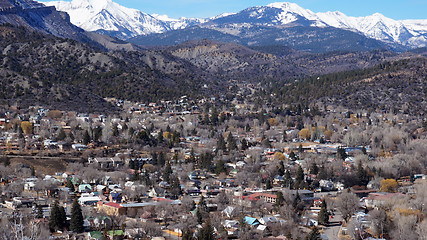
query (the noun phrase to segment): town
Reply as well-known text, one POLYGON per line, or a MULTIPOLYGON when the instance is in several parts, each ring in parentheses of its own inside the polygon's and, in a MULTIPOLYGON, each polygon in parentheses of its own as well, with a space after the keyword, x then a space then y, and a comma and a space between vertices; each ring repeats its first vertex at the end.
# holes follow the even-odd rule
POLYGON ((107 99, 122 110, 114 114, 101 114, 69 112, 35 106, 23 109, 6 105, 0 107, 0 176, 1 182, 0 239, 286 239, 424 239, 427 234, 426 208, 427 126, 425 119, 400 112, 396 113, 383 111, 369 112, 364 110, 356 111, 320 103, 314 106, 279 106, 239 99, 254 87, 248 85, 234 98, 189 99, 186 95, 176 100, 145 104, 113 99, 107 99))

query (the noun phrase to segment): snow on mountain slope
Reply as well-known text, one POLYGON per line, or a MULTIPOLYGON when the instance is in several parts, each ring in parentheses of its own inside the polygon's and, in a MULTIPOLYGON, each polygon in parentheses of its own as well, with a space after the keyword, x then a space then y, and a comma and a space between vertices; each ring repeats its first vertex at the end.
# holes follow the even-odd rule
POLYGON ((178 19, 173 19, 166 15, 152 14, 153 17, 159 20, 164 22, 168 27, 171 30, 183 29, 190 26, 197 25, 204 23, 209 20, 205 19, 197 18, 190 18, 182 17, 178 19))
POLYGON ((205 19, 189 18, 172 19, 164 15, 151 15, 136 9, 132 9, 124 7, 110 0, 73 0, 70 2, 63 1, 41 2, 46 5, 51 6, 55 6, 57 10, 67 12, 70 16, 71 22, 87 31, 119 32, 113 36, 125 39, 139 35, 146 35, 154 33, 161 33, 172 30, 185 28, 194 25, 204 23, 205 19))
POLYGON ((135 9, 130 9, 113 2, 112 0, 73 0, 69 2, 62 1, 46 2, 43 3, 49 6, 55 6, 57 10, 67 12, 70 16, 71 22, 87 31, 95 31, 100 30, 116 32, 122 32, 123 38, 126 38, 138 35, 144 35, 154 33, 160 33, 169 30, 163 22, 147 14, 135 9))
POLYGON ((319 18, 328 25, 334 27, 343 29, 347 29, 359 32, 363 34, 368 37, 388 42, 396 42, 400 44, 405 44, 410 38, 420 35, 417 33, 409 29, 402 23, 386 17, 381 14, 377 13, 370 16, 364 17, 351 17, 339 12, 328 12, 324 13, 318 13, 319 18))
POLYGON ((298 19, 294 16, 301 16, 305 18, 310 21, 313 21, 313 26, 326 26, 317 15, 313 12, 307 9, 305 9, 294 3, 282 2, 278 2, 267 5, 267 7, 276 8, 282 10, 282 11, 277 17, 278 22, 282 24, 288 24, 298 19))
POLYGON ((266 6, 261 6, 248 8, 238 13, 222 14, 208 19, 186 18, 172 19, 165 15, 150 15, 135 9, 126 8, 110 0, 73 0, 69 2, 62 1, 42 2, 49 6, 55 6, 57 10, 67 12, 70 16, 72 23, 88 31, 100 31, 124 39, 139 35, 148 35, 154 33, 162 33, 172 30, 182 29, 196 25, 204 26, 205 23, 212 23, 218 28, 222 27, 233 26, 262 25, 272 26, 292 24, 315 27, 333 27, 348 30, 362 34, 368 37, 388 43, 393 43, 411 47, 427 46, 427 20, 411 20, 397 21, 386 17, 378 13, 365 17, 352 17, 339 12, 315 13, 294 3, 282 2, 271 3, 266 6))
POLYGON ((409 29, 414 30, 412 31, 417 31, 421 33, 426 34, 427 32, 427 20, 421 20, 417 19, 415 20, 403 20, 399 22, 401 22, 409 29))
POLYGON ((386 17, 379 13, 364 17, 354 17, 348 16, 340 12, 315 13, 307 9, 305 9, 294 3, 282 2, 277 2, 265 6, 253 7, 236 14, 233 18, 237 18, 237 15, 243 15, 250 11, 250 16, 258 23, 266 25, 284 25, 299 22, 306 19, 310 26, 319 27, 332 27, 349 30, 363 34, 367 37, 389 43, 395 43, 407 46, 418 47, 418 45, 425 46, 427 43, 427 37, 423 36, 427 31, 427 20, 419 20, 397 21, 386 17), (266 8, 272 8, 280 11, 270 11, 266 8), (269 20, 274 19, 265 23, 262 19, 269 20), (275 16, 268 15, 273 13, 275 16))

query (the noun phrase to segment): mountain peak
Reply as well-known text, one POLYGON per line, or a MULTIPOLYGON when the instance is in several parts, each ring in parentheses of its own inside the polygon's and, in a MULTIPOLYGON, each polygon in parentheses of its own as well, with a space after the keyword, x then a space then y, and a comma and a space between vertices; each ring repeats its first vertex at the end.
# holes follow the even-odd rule
POLYGON ((287 9, 291 10, 298 9, 303 9, 300 6, 295 3, 285 2, 277 2, 269 4, 266 6, 271 7, 283 9, 287 9))

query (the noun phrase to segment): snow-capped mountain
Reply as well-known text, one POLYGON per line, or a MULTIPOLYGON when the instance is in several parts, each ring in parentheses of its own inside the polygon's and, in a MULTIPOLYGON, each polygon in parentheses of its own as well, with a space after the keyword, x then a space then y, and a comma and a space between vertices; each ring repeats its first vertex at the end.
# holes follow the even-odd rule
POLYGON ((153 17, 159 20, 164 22, 167 26, 169 30, 174 30, 188 28, 186 27, 197 25, 204 23, 208 21, 207 19, 195 18, 190 18, 182 17, 178 19, 173 19, 166 15, 152 14, 153 17))
POLYGON ((254 24, 271 26, 297 24, 299 25, 317 27, 333 27, 352 31, 360 33, 367 37, 389 43, 395 43, 406 46, 414 47, 427 46, 427 20, 417 20, 397 21, 386 17, 378 13, 365 17, 354 17, 348 16, 340 12, 315 13, 309 10, 305 9, 294 3, 282 2, 277 2, 265 6, 251 7, 229 17, 218 18, 214 21, 218 23, 225 23, 229 24, 233 22, 237 23, 254 24))
POLYGON ((224 33, 234 35, 239 34, 240 28, 250 26, 295 26, 318 27, 322 28, 331 27, 347 30, 361 34, 369 38, 392 44, 407 47, 422 47, 427 46, 427 20, 411 20, 397 21, 386 17, 378 13, 365 17, 352 17, 339 12, 315 13, 294 3, 282 2, 272 3, 265 6, 259 6, 248 8, 237 13, 223 14, 208 19, 186 18, 172 19, 165 15, 147 14, 135 9, 126 8, 110 0, 73 0, 69 2, 62 1, 42 2, 49 6, 54 6, 60 11, 64 11, 69 14, 72 23, 88 31, 98 31, 124 39, 140 35, 148 35, 154 33, 163 33, 173 30, 183 29, 197 25, 203 28, 215 29, 224 33))
POLYGON ((70 16, 71 22, 77 26, 87 31, 100 31, 124 39, 139 35, 146 35, 154 33, 160 33, 176 29, 184 28, 190 25, 198 24, 202 23, 202 20, 194 19, 181 18, 177 20, 162 16, 153 16, 135 9, 126 8, 110 0, 73 0, 70 2, 61 1, 41 2, 48 6, 55 6, 57 10, 67 12, 70 16))

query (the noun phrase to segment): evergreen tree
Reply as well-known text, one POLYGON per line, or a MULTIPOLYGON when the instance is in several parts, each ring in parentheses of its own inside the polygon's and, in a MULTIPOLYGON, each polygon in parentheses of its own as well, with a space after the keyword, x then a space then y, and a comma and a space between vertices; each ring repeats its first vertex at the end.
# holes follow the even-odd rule
POLYGON ((86 130, 84 133, 83 140, 83 144, 87 145, 91 140, 90 136, 88 131, 86 130))
POLYGON ((300 184, 304 182, 304 172, 301 166, 299 166, 296 174, 296 178, 295 179, 297 184, 300 184))
POLYGON ((285 201, 283 194, 281 191, 278 191, 276 194, 277 198, 276 199, 275 206, 279 207, 282 206, 285 201))
POLYGON ((319 229, 315 226, 310 233, 306 236, 305 240, 320 240, 322 239, 319 232, 319 229))
POLYGON ((49 228, 51 232, 55 232, 59 230, 60 230, 63 225, 61 215, 57 200, 54 204, 52 207, 50 212, 49 223, 49 228))
POLYGON ((57 136, 57 140, 60 141, 64 140, 66 138, 66 134, 64 130, 61 128, 59 131, 58 135, 57 136))
POLYGON ((168 162, 165 167, 163 173, 163 180, 169 183, 170 181, 170 175, 172 174, 172 170, 170 165, 169 162, 168 162))
POLYGON ((270 179, 269 178, 266 182, 266 188, 267 190, 272 188, 272 184, 270 179))
POLYGON ((311 167, 310 169, 310 173, 313 174, 317 175, 319 171, 319 169, 316 163, 314 162, 311 167))
POLYGON ((84 221, 80 204, 78 203, 77 198, 75 198, 72 206, 71 215, 70 226, 70 230, 77 233, 81 233, 84 231, 84 227, 83 225, 84 221))
POLYGON ((165 165, 166 161, 166 157, 164 153, 162 152, 160 152, 158 158, 158 164, 162 167, 165 165))
POLYGON ((211 153, 207 152, 207 153, 201 155, 200 159, 199 163, 200 161, 200 168, 208 170, 212 169, 211 168, 212 162, 214 157, 211 153))
POLYGON ((318 220, 319 224, 326 225, 330 224, 329 223, 329 214, 327 210, 327 207, 326 200, 323 200, 322 202, 321 209, 318 215, 318 220))
POLYGON ((279 164, 278 169, 278 173, 276 173, 280 176, 284 176, 285 173, 285 169, 283 161, 280 161, 279 164))
POLYGON ((75 190, 74 183, 73 185, 71 177, 67 177, 66 183, 66 187, 70 189, 69 190, 70 192, 74 192, 75 190))
POLYGON ((369 182, 369 177, 366 170, 363 167, 361 162, 359 162, 358 165, 356 174, 358 181, 358 185, 361 186, 366 186, 369 182))
POLYGON ((218 122, 218 117, 219 115, 215 107, 213 108, 212 108, 210 121, 211 125, 216 126, 218 122))
POLYGON ((345 160, 347 157, 348 156, 344 148, 340 147, 337 149, 337 157, 342 160, 345 160))
POLYGON ((228 146, 228 150, 231 151, 237 149, 237 146, 236 141, 233 136, 231 132, 228 135, 227 140, 228 146))
POLYGON ((215 239, 214 234, 214 230, 211 224, 209 218, 208 221, 204 224, 202 229, 200 229, 199 233, 197 235, 197 239, 200 240, 213 240, 215 239))
POLYGON ((243 150, 243 151, 247 149, 248 149, 248 143, 246 139, 244 137, 241 142, 241 150, 243 150))
POLYGON ((158 166, 158 155, 155 151, 153 154, 152 152, 152 165, 156 166, 157 164, 158 166))
POLYGON ((226 151, 227 147, 226 149, 226 143, 222 135, 223 134, 219 134, 219 136, 217 144, 217 151, 222 150, 222 151, 226 151))
POLYGON ((226 173, 226 168, 223 160, 219 160, 216 165, 215 172, 218 176, 221 173, 226 173))
POLYGON ((36 172, 34 166, 30 166, 31 174, 31 176, 35 176, 36 174, 36 172))
POLYGON ((319 172, 317 176, 318 179, 322 179, 325 180, 329 179, 329 177, 327 171, 323 165, 322 165, 319 170, 319 172))
POLYGON ((177 178, 179 177, 172 176, 171 179, 171 193, 176 200, 182 193, 182 191, 179 179, 177 178))
POLYGON ((293 179, 291 177, 290 172, 289 170, 285 172, 284 179, 284 187, 288 187, 291 188, 293 184, 293 179))
POLYGON ((164 141, 163 133, 163 130, 160 130, 160 131, 157 136, 157 140, 160 144, 161 143, 164 141))
POLYGON ((66 215, 65 208, 61 206, 60 208, 59 206, 59 221, 60 219, 59 224, 60 222, 59 227, 61 230, 65 228, 66 226, 66 215))

